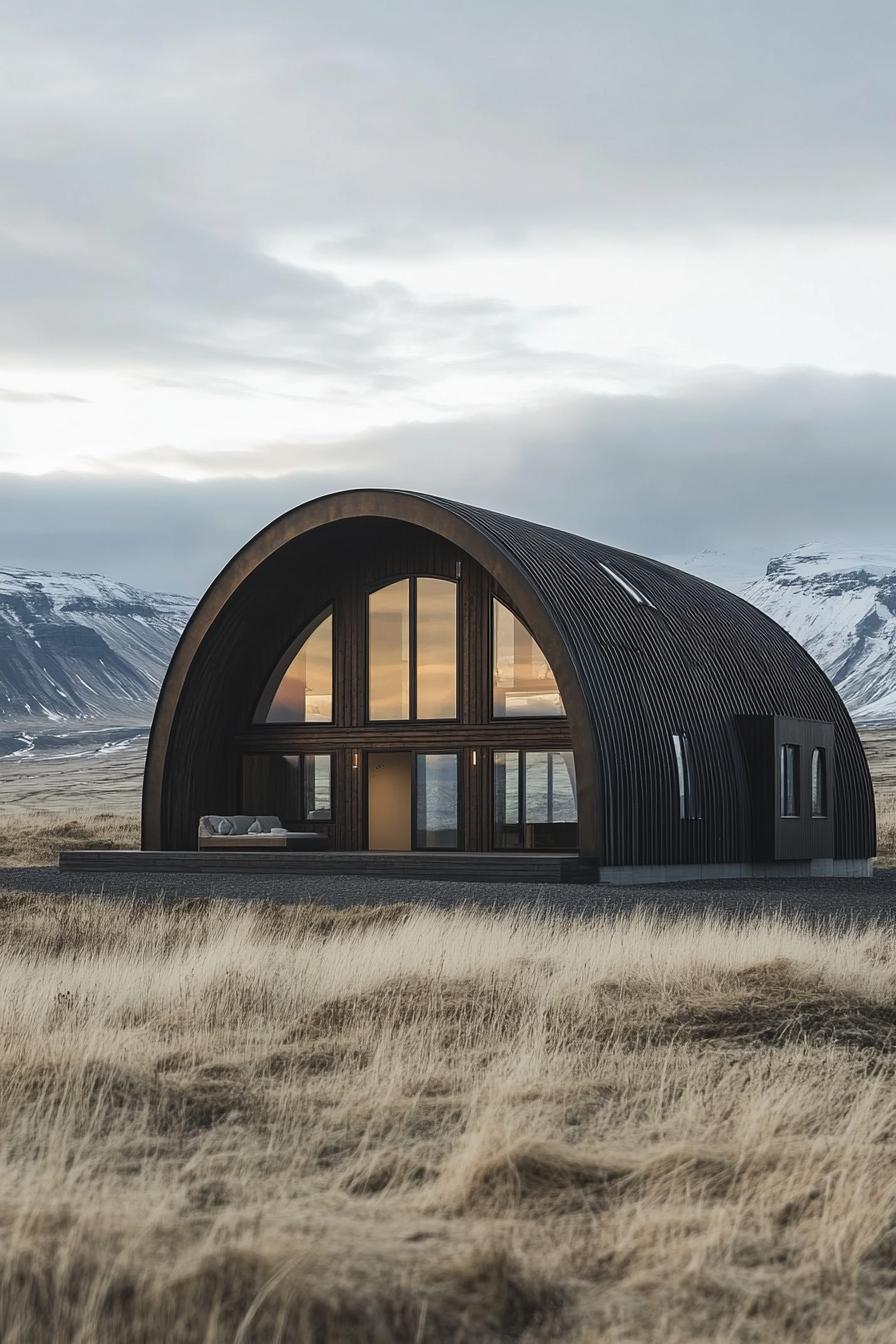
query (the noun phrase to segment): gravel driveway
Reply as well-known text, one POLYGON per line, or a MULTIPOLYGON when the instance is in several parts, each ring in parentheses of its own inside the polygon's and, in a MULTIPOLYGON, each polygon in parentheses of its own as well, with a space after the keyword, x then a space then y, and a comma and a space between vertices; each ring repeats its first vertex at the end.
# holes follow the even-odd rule
POLYGON ((590 885, 448 882, 342 876, 311 877, 299 875, 276 877, 248 874, 93 875, 61 872, 56 868, 0 868, 0 891, 25 891, 67 895, 102 894, 115 898, 135 896, 147 899, 192 899, 205 897, 328 904, 338 907, 418 901, 445 909, 464 904, 504 910, 527 904, 579 915, 627 911, 643 906, 684 913, 711 910, 741 918, 762 911, 786 911, 805 917, 867 920, 896 918, 896 869, 882 869, 871 879, 736 880, 629 887, 590 885))

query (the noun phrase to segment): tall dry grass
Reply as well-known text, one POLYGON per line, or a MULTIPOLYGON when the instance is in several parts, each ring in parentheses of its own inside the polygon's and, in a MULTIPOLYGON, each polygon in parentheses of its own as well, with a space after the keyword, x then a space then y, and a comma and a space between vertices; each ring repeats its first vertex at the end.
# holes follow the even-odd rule
POLYGON ((896 800, 888 794, 886 798, 877 798, 878 851, 878 863, 884 866, 893 866, 896 862, 896 800))
POLYGON ((647 913, 592 922, 407 907, 342 911, 200 902, 166 906, 7 897, 0 928, 0 1328, 4 1344, 298 1341, 303 1344, 572 1341, 576 1344, 890 1341, 896 1332, 896 934, 886 928, 818 930, 772 918, 729 925, 713 917, 665 923, 647 913))
POLYGON ((138 815, 103 812, 75 811, 68 815, 47 811, 29 811, 21 809, 4 811, 0 833, 0 868, 56 865, 60 851, 67 849, 131 849, 140 847, 140 825, 138 815))

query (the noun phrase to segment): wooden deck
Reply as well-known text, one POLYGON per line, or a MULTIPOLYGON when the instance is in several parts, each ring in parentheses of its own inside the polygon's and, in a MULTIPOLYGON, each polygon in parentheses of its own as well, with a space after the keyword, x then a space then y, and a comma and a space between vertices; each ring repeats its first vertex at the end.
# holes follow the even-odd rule
POLYGON ((429 880, 550 883, 595 882, 599 876, 598 866, 571 853, 519 852, 397 852, 333 851, 311 852, 265 851, 113 851, 82 850, 61 852, 58 867, 69 872, 98 873, 237 873, 277 875, 348 875, 429 880))

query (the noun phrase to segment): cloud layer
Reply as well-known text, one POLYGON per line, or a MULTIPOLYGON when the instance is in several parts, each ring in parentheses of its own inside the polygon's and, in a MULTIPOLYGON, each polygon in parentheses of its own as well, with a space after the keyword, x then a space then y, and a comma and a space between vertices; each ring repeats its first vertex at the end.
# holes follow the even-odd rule
POLYGON ((851 538, 865 544, 890 537, 896 481, 896 380, 793 372, 765 377, 715 373, 668 397, 580 397, 526 416, 504 415, 374 433, 334 446, 266 445, 267 459, 282 474, 272 479, 233 479, 186 483, 146 475, 138 465, 111 477, 2 478, 5 515, 0 561, 27 566, 102 571, 147 587, 198 593, 251 535, 286 509, 327 491, 368 485, 427 490, 518 514, 681 563, 706 546, 726 551, 766 547, 769 554, 817 538, 851 538), (311 457, 316 465, 294 469, 311 457))

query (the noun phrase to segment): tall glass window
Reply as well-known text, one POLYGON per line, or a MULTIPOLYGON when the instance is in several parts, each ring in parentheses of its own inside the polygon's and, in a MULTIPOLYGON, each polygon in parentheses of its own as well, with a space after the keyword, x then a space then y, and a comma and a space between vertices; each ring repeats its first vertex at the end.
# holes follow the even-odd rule
POLYGON ((571 751, 494 752, 493 764, 494 847, 499 848, 575 848, 577 844, 577 799, 574 757, 571 751))
POLYGON ((281 661, 259 705, 255 721, 269 723, 332 723, 333 697, 333 613, 326 613, 300 641, 296 652, 288 656, 285 672, 281 661))
POLYGON ((302 777, 303 806, 302 815, 304 820, 330 820, 332 816, 332 805, 331 754, 304 754, 302 777))
POLYGON ((555 677, 545 656, 530 632, 506 606, 497 599, 493 599, 493 713, 495 717, 563 717, 565 712, 555 677))
POLYGON ((454 581, 425 577, 404 579, 369 594, 369 716, 370 720, 449 719, 457 718, 457 585, 454 581))
POLYGON ((800 747, 794 744, 782 744, 780 755, 780 797, 782 817, 797 817, 800 813, 800 747))
POLYGON ((416 718, 421 719, 452 719, 457 717, 457 588, 454 582, 435 578, 421 577, 416 580, 416 718))
POLYGON ((494 800, 494 848, 520 848, 522 844, 520 794, 520 757, 518 752, 495 752, 493 760, 494 800))
POLYGON ((421 753, 416 756, 416 813, 415 844, 417 849, 443 849, 456 848, 458 843, 458 756, 452 753, 437 754, 421 753))
POLYGON ((404 579, 370 593, 368 603, 369 719, 374 720, 407 720, 410 716, 410 580, 404 579))
POLYGON ((818 818, 828 817, 827 753, 824 748, 813 748, 811 760, 811 784, 812 816, 818 818))

